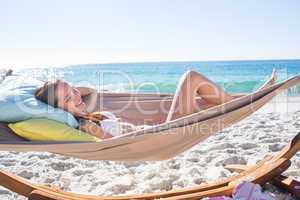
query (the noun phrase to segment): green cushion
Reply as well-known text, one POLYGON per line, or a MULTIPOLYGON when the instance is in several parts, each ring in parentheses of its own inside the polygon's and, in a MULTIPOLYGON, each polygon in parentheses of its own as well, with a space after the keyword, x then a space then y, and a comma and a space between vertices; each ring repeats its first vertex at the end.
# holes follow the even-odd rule
POLYGON ((15 123, 10 123, 9 126, 16 134, 22 137, 32 141, 99 141, 101 140, 89 134, 73 128, 63 123, 56 121, 44 118, 39 118, 37 119, 31 119, 15 123))

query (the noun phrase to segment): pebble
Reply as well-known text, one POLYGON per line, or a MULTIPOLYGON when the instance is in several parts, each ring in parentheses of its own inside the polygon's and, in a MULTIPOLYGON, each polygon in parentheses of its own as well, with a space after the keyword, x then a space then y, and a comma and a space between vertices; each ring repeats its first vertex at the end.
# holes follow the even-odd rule
POLYGON ((21 171, 19 174, 18 172, 18 176, 20 176, 27 179, 32 179, 30 178, 34 177, 34 173, 30 171, 24 170, 25 171, 21 171))
POLYGON ((271 151, 274 152, 280 151, 283 147, 283 145, 281 144, 276 144, 278 143, 274 144, 271 144, 268 146, 271 151))
POLYGON ((54 170, 60 171, 64 171, 74 168, 76 165, 72 163, 58 162, 54 162, 50 164, 50 167, 54 170))
POLYGON ((257 147, 258 145, 253 143, 249 143, 245 142, 247 143, 243 143, 238 146, 244 150, 252 149, 257 147))

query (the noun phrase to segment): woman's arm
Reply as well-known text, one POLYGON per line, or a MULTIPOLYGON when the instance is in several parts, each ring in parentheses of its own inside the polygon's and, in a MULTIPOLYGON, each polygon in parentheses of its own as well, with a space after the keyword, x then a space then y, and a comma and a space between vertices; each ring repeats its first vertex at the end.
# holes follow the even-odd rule
POLYGON ((80 125, 79 129, 92 135, 96 137, 101 139, 105 139, 113 137, 113 136, 108 133, 105 133, 99 125, 98 125, 94 122, 87 120, 80 120, 80 125))
POLYGON ((85 87, 77 87, 76 89, 79 91, 81 96, 83 97, 84 101, 85 102, 87 106, 87 110, 90 112, 96 111, 95 110, 95 108, 97 104, 98 99, 98 95, 97 90, 91 88, 85 87))
POLYGON ((92 93, 97 93, 97 91, 95 89, 87 87, 77 87, 75 88, 79 91, 81 96, 86 96, 92 93))

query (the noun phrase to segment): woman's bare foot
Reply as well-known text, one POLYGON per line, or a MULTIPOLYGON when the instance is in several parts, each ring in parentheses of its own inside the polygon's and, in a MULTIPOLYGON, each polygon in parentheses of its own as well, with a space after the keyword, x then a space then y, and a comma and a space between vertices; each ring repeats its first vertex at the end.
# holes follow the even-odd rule
POLYGON ((276 82, 277 78, 277 72, 275 68, 274 68, 272 72, 271 77, 257 90, 262 90, 270 86, 271 86, 276 82))
POLYGON ((274 68, 272 72, 271 78, 270 79, 270 83, 273 84, 276 82, 277 78, 277 70, 274 68))

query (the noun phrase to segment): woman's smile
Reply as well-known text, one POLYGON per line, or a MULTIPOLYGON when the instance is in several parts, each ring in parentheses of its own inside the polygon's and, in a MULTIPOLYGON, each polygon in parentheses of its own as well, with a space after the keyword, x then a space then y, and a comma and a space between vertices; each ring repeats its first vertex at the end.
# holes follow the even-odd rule
POLYGON ((81 98, 80 101, 76 106, 76 107, 80 107, 84 106, 85 108, 85 104, 82 100, 81 98))

